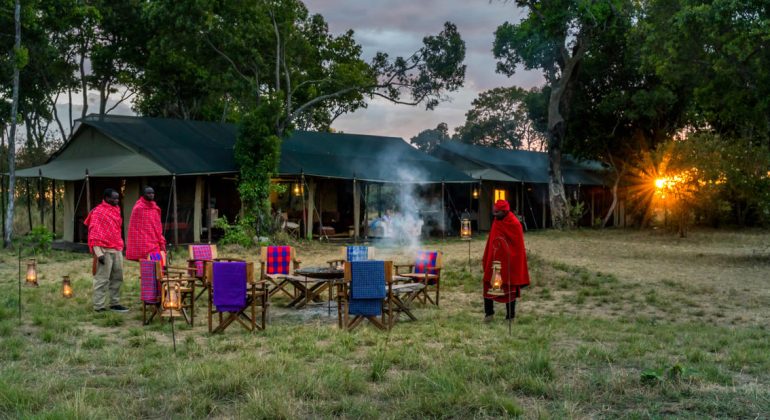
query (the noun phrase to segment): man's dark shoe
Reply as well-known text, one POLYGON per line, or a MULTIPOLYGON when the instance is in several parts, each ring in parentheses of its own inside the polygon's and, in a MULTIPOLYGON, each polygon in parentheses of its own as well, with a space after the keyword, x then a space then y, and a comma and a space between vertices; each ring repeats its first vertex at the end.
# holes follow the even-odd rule
POLYGON ((98 308, 100 309, 95 309, 94 312, 99 313, 107 312, 105 308, 98 308))
POLYGON ((121 305, 114 305, 109 307, 111 311, 125 313, 129 311, 129 308, 125 307, 121 305))

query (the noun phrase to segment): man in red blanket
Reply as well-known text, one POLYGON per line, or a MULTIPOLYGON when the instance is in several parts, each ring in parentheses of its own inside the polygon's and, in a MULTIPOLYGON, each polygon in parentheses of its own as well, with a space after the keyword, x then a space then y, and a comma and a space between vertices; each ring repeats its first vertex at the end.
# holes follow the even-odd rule
POLYGON ((166 251, 166 241, 163 235, 161 221, 161 210, 155 201, 155 193, 152 187, 146 186, 143 190, 143 194, 136 203, 131 213, 128 230, 126 256, 128 260, 138 261, 140 259, 146 259, 151 252, 166 251))
POLYGON ((515 315, 515 308, 516 298, 520 296, 520 289, 530 284, 526 255, 521 224, 511 211, 507 200, 498 200, 494 205, 493 215, 494 219, 488 240, 486 244, 482 261, 484 273, 483 279, 485 322, 492 321, 494 313, 494 301, 506 304, 506 319, 513 319, 515 315), (491 284, 494 260, 500 262, 502 279, 502 295, 488 295, 491 284))
POLYGON ((89 248, 98 261, 94 277, 93 304, 95 312, 106 312, 109 297, 109 309, 118 312, 128 312, 128 309, 119 303, 123 274, 122 266, 123 260, 122 251, 124 243, 122 237, 122 219, 118 205, 119 201, 119 193, 109 187, 104 192, 103 202, 94 208, 83 223, 88 227, 88 242, 89 248))

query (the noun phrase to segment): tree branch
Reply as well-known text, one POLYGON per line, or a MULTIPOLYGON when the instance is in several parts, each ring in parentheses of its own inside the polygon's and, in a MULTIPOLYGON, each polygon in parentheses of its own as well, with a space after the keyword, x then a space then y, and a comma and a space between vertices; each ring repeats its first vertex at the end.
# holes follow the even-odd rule
POLYGON ((343 95, 352 91, 358 90, 358 87, 349 87, 340 90, 336 92, 324 95, 319 96, 307 102, 299 107, 285 118, 284 122, 284 126, 286 125, 307 109, 322 101, 343 95))
POLYGON ((204 39, 209 46, 217 53, 225 59, 231 66, 236 73, 248 83, 252 83, 252 80, 241 72, 240 70, 231 58, 226 54, 222 51, 217 48, 208 38, 208 37, 204 35, 204 39))
POLYGON ((127 88, 126 89, 119 100, 111 107, 105 111, 105 114, 107 114, 116 108, 121 103, 128 99, 136 94, 136 91, 132 91, 127 88), (130 95, 126 93, 131 92, 130 95))

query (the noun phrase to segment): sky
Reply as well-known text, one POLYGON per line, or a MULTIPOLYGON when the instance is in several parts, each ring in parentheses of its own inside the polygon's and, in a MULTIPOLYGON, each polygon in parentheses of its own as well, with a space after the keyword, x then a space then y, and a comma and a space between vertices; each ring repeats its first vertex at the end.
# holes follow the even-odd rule
POLYGON ((395 105, 383 99, 377 99, 370 101, 367 109, 339 117, 333 125, 334 129, 346 132, 400 137, 408 140, 423 130, 436 127, 441 122, 447 123, 451 132, 465 122, 465 114, 479 93, 495 87, 515 85, 526 88, 541 85, 544 81, 539 72, 518 71, 512 78, 495 72, 496 62, 491 51, 496 28, 506 21, 517 23, 524 13, 511 2, 492 0, 383 0, 376 1, 356 0, 303 0, 311 13, 319 13, 324 16, 332 33, 340 34, 349 29, 354 29, 356 41, 362 46, 364 57, 367 61, 378 51, 386 52, 392 56, 408 56, 421 47, 423 36, 439 34, 447 20, 456 24, 459 32, 466 44, 466 76, 464 87, 447 95, 451 100, 442 103, 432 111, 425 110, 424 106, 395 105))
MULTIPOLYGON (((391 57, 410 55, 422 46, 422 37, 439 34, 447 20, 454 23, 466 44, 466 76, 464 86, 457 91, 447 93, 448 101, 440 103, 432 112, 421 106, 396 105, 380 98, 369 101, 368 108, 339 117, 332 126, 342 132, 400 137, 408 141, 422 130, 434 128, 441 122, 447 123, 451 133, 465 121, 465 114, 479 93, 497 87, 514 85, 526 88, 542 85, 543 79, 539 72, 520 70, 511 78, 495 72, 496 62, 491 51, 496 28, 506 21, 517 23, 524 13, 509 1, 495 0, 303 0, 310 12, 323 15, 332 33, 337 35, 353 28, 356 41, 362 46, 364 58, 368 62, 377 51, 387 52, 391 57)), ((76 94, 73 98, 73 118, 79 118, 82 108, 82 97, 76 94)), ((119 105, 111 114, 133 115, 130 101, 119 105)), ((98 93, 88 92, 89 110, 98 109, 98 93)), ((63 118, 67 115, 66 99, 61 99, 57 107, 63 118)), ((112 95, 108 107, 121 95, 112 95)))

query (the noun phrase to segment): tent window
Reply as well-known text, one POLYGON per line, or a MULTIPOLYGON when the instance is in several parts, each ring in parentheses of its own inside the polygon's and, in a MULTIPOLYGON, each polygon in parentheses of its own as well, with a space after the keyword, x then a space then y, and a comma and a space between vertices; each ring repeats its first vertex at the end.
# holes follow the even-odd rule
POLYGON ((495 201, 500 200, 506 200, 506 190, 500 189, 495 189, 494 192, 495 201))

